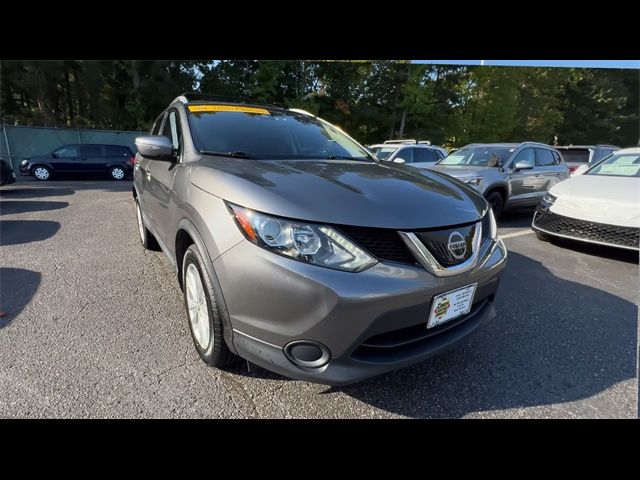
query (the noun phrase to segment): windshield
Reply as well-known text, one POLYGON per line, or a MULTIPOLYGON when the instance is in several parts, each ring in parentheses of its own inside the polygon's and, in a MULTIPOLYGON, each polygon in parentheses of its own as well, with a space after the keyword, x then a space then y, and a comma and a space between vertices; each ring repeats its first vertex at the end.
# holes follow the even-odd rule
POLYGON ((614 154, 595 166, 584 174, 588 175, 619 176, 630 177, 640 177, 640 154, 636 153, 637 154, 614 154))
POLYGON ((396 147, 376 147, 372 149, 373 154, 380 160, 387 160, 390 155, 398 149, 397 145, 396 147))
POLYGON ((189 123, 196 148, 203 153, 233 154, 235 156, 257 159, 298 159, 343 158, 359 160, 372 160, 366 151, 339 129, 314 117, 284 110, 273 110, 262 108, 222 105, 190 105, 189 123))
POLYGON ((561 152, 565 161, 565 162, 588 163, 590 158, 590 149, 560 149, 561 152))
POLYGON ((439 165, 458 166, 473 166, 496 167, 505 164, 515 150, 515 148, 497 147, 483 147, 465 147, 458 150, 454 153, 450 154, 438 163, 439 165))

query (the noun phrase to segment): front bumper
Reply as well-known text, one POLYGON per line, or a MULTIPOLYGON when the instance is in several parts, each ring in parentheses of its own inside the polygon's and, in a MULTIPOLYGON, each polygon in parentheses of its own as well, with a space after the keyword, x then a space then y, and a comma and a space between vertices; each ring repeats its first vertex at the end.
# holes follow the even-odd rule
POLYGON ((638 251, 640 250, 640 228, 625 227, 581 220, 556 214, 543 206, 537 206, 531 225, 533 230, 548 235, 590 243, 638 251))
POLYGON ((242 241, 213 262, 221 286, 233 329, 233 346, 239 355, 255 364, 289 377, 325 384, 348 384, 419 362, 461 340, 495 316, 493 303, 499 282, 499 272, 505 267, 506 251, 503 242, 493 243, 482 251, 477 267, 469 272, 450 277, 436 277, 420 267, 396 263, 380 263, 363 272, 353 273, 330 270, 274 255, 246 241, 242 241), (469 314, 429 330, 426 326, 433 296, 473 283, 477 283, 472 309, 469 314), (300 340, 318 342, 330 350, 331 360, 321 368, 302 368, 290 361, 283 351, 288 342, 300 340))

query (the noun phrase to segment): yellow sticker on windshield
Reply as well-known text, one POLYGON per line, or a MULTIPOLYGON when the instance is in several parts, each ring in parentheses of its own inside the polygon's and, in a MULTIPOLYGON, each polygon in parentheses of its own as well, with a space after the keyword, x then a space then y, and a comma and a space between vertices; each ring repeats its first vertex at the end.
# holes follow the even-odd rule
POLYGON ((237 112, 259 114, 270 115, 269 111, 263 108, 250 107, 230 105, 189 105, 188 107, 190 112, 237 112))

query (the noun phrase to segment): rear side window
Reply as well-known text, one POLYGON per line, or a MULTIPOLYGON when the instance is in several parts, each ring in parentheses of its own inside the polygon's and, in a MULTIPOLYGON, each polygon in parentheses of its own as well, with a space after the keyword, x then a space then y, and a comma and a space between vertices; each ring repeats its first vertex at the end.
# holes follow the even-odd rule
POLYGON ((540 167, 557 165, 556 158, 551 150, 543 149, 536 149, 536 166, 542 166, 540 167))
POLYGON ((414 151, 414 163, 423 162, 429 162, 434 163, 439 160, 437 153, 433 150, 425 148, 415 148, 414 151))
POLYGON ((95 157, 104 156, 103 149, 103 145, 80 145, 80 152, 81 156, 86 157, 95 157))
POLYGON ((105 147, 106 151, 106 155, 111 157, 118 156, 129 156, 130 152, 128 147, 112 145, 106 145, 105 147))

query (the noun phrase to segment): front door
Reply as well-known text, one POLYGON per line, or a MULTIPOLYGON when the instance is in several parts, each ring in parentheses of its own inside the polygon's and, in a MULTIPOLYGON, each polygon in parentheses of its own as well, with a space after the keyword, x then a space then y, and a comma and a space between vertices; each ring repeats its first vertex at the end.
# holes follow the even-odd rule
POLYGON ((58 149, 52 153, 52 157, 51 163, 53 168, 56 172, 67 173, 73 171, 78 160, 78 147, 75 145, 68 145, 58 149))
POLYGON ((171 138, 173 146, 174 161, 153 159, 148 162, 147 170, 148 189, 146 193, 149 202, 147 206, 154 223, 158 225, 156 229, 158 240, 165 245, 170 245, 173 240, 165 237, 172 229, 166 227, 167 222, 171 222, 171 206, 173 182, 177 171, 181 167, 182 141, 178 112, 174 109, 167 111, 160 135, 171 138))
POLYGON ((540 170, 535 166, 536 162, 535 153, 533 148, 525 148, 518 153, 509 166, 509 181, 511 188, 511 195, 508 202, 510 206, 515 206, 533 204, 537 203, 539 199, 539 192, 543 187, 545 180, 541 175, 540 170), (515 170, 515 165, 521 161, 526 161, 535 168, 530 169, 515 170))

